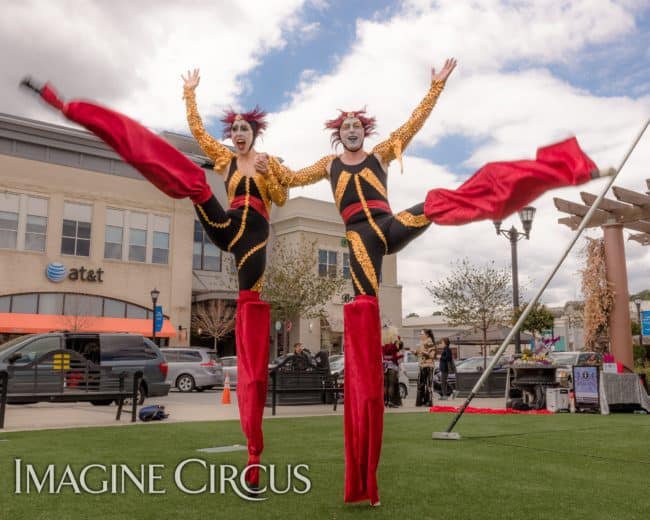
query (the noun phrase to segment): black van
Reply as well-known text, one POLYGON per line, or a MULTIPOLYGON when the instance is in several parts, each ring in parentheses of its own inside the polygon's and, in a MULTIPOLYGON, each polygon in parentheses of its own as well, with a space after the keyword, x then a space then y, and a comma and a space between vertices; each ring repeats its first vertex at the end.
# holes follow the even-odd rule
MULTIPOLYGON (((41 355, 57 349, 66 349, 76 351, 95 364, 112 367, 113 371, 117 373, 125 371, 132 373, 141 369, 144 375, 140 388, 138 401, 141 405, 146 397, 166 396, 171 386, 165 382, 168 369, 167 363, 156 345, 148 339, 140 335, 121 333, 84 333, 62 332, 60 333, 34 334, 19 337, 0 345, 0 370, 5 369, 11 364, 16 365, 29 363, 41 355)), ((92 404, 110 404, 110 401, 104 402, 97 401, 92 404)))

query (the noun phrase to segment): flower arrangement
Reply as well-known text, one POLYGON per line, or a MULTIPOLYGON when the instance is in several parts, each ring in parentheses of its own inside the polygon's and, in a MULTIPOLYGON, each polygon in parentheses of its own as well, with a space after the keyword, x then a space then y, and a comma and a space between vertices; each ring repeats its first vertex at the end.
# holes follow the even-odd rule
POLYGON ((548 353, 546 350, 542 351, 541 350, 534 352, 530 349, 524 349, 520 358, 515 361, 514 365, 552 365, 552 360, 548 358, 548 353))

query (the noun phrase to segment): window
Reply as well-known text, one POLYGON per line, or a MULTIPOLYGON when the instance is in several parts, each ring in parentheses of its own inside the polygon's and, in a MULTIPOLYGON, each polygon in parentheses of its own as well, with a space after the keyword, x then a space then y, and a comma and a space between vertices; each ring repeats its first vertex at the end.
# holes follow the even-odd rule
POLYGON ((333 251, 319 250, 319 276, 325 276, 336 277, 337 273, 337 252, 333 251))
POLYGON ((92 206, 73 203, 65 202, 64 207, 64 215, 62 232, 61 253, 64 254, 89 257, 90 249, 91 227, 91 220, 92 206))
POLYGON ((350 266, 350 257, 349 253, 343 253, 343 278, 346 279, 351 279, 350 266))
POLYGON ((117 209, 107 209, 104 252, 104 258, 109 259, 160 264, 168 264, 169 260, 170 236, 170 218, 168 217, 117 209), (128 243, 128 247, 123 246, 128 243))
POLYGON ((147 231, 147 215, 141 213, 129 212, 129 254, 128 259, 131 261, 146 262, 147 231))
POLYGON ((0 248, 45 252, 47 223, 48 199, 6 192, 0 194, 0 248))
POLYGON ((112 317, 123 318, 126 316, 126 306, 125 302, 109 299, 104 299, 104 316, 108 317, 112 317))
POLYGON ((78 294, 66 294, 64 302, 63 314, 69 316, 102 316, 102 298, 97 296, 84 295, 78 294))
POLYGON ((124 225, 124 211, 115 209, 107 209, 106 214, 105 244, 104 249, 104 258, 121 260, 123 255, 124 225))
POLYGON ((152 263, 163 264, 167 264, 169 255, 169 233, 170 219, 167 217, 157 216, 153 216, 153 238, 152 263))
POLYGON ((12 312, 14 313, 37 314, 37 301, 38 295, 34 293, 27 294, 15 295, 12 298, 12 312))
POLYGON ((17 249, 18 223, 18 213, 14 212, 0 211, 0 248, 11 249, 17 249))
POLYGON ((199 221, 195 221, 194 230, 193 261, 193 269, 221 272, 222 268, 222 263, 221 250, 215 245, 211 241, 199 221))
POLYGON ((0 193, 0 248, 13 249, 17 249, 18 227, 20 200, 20 196, 16 194, 4 192, 6 193, 0 193))
POLYGON ((25 196, 26 202, 26 217, 24 249, 32 251, 45 251, 46 241, 48 203, 47 199, 25 196))
POLYGON ((61 348, 61 336, 47 336, 45 337, 39 338, 31 342, 19 350, 23 357, 17 361, 17 364, 30 362, 44 354, 61 348))
POLYGON ((44 293, 39 295, 39 301, 38 314, 45 314, 58 315, 62 314, 63 306, 63 293, 44 293))

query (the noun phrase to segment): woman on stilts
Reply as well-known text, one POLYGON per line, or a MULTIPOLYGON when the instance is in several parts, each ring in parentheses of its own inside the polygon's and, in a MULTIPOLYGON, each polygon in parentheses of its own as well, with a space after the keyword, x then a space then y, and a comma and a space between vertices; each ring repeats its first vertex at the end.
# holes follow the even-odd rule
POLYGON ((355 294, 354 301, 344 306, 345 370, 346 401, 344 410, 345 462, 344 501, 353 502, 368 500, 373 507, 380 504, 376 473, 381 451, 383 427, 383 384, 380 317, 377 297, 383 256, 396 253, 425 231, 432 222, 441 225, 459 225, 485 219, 500 220, 524 207, 549 189, 580 184, 602 175, 596 166, 580 149, 575 138, 539 149, 536 160, 493 163, 484 166, 456 190, 434 189, 428 192, 425 201, 398 213, 393 213, 387 198, 387 167, 395 158, 401 163, 402 152, 426 121, 456 64, 456 60, 448 58, 439 73, 432 69, 430 88, 407 122, 369 152, 363 150, 364 138, 374 133, 375 119, 367 115, 365 110, 341 111, 338 117, 326 122, 325 127, 332 131, 331 143, 344 146, 342 154, 325 156, 310 166, 294 172, 270 157, 269 164, 283 172, 279 179, 286 187, 303 186, 328 178, 335 201, 345 225, 350 255, 350 268, 355 294))
POLYGON ((214 170, 223 177, 230 206, 227 210, 220 205, 207 182, 204 170, 164 140, 127 116, 90 102, 80 101, 63 102, 49 84, 39 87, 25 79, 22 84, 36 91, 48 103, 60 111, 69 119, 85 127, 103 140, 126 161, 163 192, 173 198, 191 198, 199 219, 211 240, 221 249, 233 253, 236 263, 239 288, 235 331, 238 371, 237 395, 242 429, 247 439, 248 459, 245 480, 252 493, 256 492, 259 485, 259 462, 264 447, 262 421, 267 388, 269 350, 268 327, 261 325, 270 323, 270 306, 259 298, 266 264, 266 249, 269 233, 269 211, 272 203, 284 205, 288 190, 278 182, 278 171, 272 171, 278 161, 269 164, 265 154, 258 154, 253 147, 255 140, 266 128, 265 113, 257 109, 246 113, 226 112, 224 119, 224 136, 233 139, 234 152, 208 134, 203 127, 196 105, 194 91, 199 82, 198 69, 184 76, 184 95, 190 129, 206 155, 214 161, 214 170))

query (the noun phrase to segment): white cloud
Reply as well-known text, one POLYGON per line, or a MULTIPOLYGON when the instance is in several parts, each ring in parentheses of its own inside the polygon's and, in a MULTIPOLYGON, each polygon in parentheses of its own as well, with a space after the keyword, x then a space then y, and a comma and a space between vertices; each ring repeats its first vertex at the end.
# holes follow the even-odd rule
POLYGON ((126 113, 152 127, 170 129, 186 129, 180 74, 189 68, 202 67, 202 81, 197 93, 200 109, 206 113, 217 114, 223 106, 235 104, 242 88, 247 88, 240 78, 256 65, 268 50, 282 48, 285 43, 283 32, 293 26, 304 0, 287 0, 271 2, 217 2, 205 0, 183 3, 169 1, 155 2, 155 6, 121 0, 110 2, 94 2, 33 0, 25 2, 14 1, 3 7, 3 15, 0 21, 0 48, 12 50, 3 54, 0 111, 48 120, 54 119, 53 114, 28 98, 16 88, 22 76, 29 73, 40 79, 52 81, 66 97, 82 96, 100 101, 126 113))
MULTIPOLYGON (((593 45, 613 44, 610 59, 636 37, 635 12, 647 7, 647 0, 553 0, 521 2, 490 0, 474 2, 409 0, 391 17, 357 21, 356 39, 336 61, 332 71, 324 71, 320 62, 304 73, 282 110, 270 116, 270 127, 260 148, 283 157, 289 165, 299 168, 331 152, 328 133, 321 130, 324 121, 335 115, 338 108, 356 109, 365 105, 378 118, 378 136, 368 141, 369 148, 403 122, 426 91, 431 66, 440 67, 447 56, 457 56, 459 64, 433 113, 404 156, 405 175, 393 164, 390 174, 390 205, 397 211, 421 201, 426 188, 452 187, 461 182, 455 173, 422 157, 423 149, 434 146, 444 136, 456 134, 477 138, 481 144, 466 162, 475 168, 488 161, 531 157, 537 147, 574 132, 599 165, 617 165, 650 109, 650 97, 637 97, 638 71, 620 72, 610 82, 621 87, 619 97, 600 97, 571 85, 549 71, 558 63, 567 70, 581 70, 581 57, 593 45)), ((11 50, 0 57, 0 111, 39 119, 63 121, 19 91, 17 85, 24 73, 51 80, 65 96, 88 96, 129 114, 151 127, 186 131, 179 73, 199 65, 203 72, 197 98, 205 120, 218 117, 224 105, 236 104, 241 91, 252 88, 245 76, 272 50, 283 49, 289 37, 324 29, 302 21, 304 1, 232 2, 203 0, 181 3, 168 0, 151 3, 118 0, 111 2, 30 0, 5 2, 0 20, 0 48, 11 50)), ((404 313, 415 311, 424 316, 434 308, 421 283, 447 275, 452 260, 466 256, 476 262, 493 259, 500 265, 509 266, 510 252, 507 240, 497 237, 490 221, 459 227, 432 227, 398 255, 399 280, 404 286, 404 313)), ((529 294, 543 281, 573 233, 556 222, 561 215, 553 206, 554 195, 579 202, 579 189, 563 189, 540 198, 530 241, 519 242, 520 280, 531 279, 529 294)), ((558 304, 579 296, 578 255, 573 251, 543 299, 558 304)), ((650 153, 647 136, 629 161, 616 184, 644 192, 650 153)), ((630 291, 645 288, 650 250, 630 241, 627 245, 630 291)), ((296 194, 332 200, 330 186, 323 184, 296 190, 296 194)), ((595 69, 582 84, 602 82, 603 72, 595 69)), ((309 4, 324 13, 329 5, 323 0, 311 0, 309 4)), ((599 180, 582 189, 596 194, 604 184, 599 180)))
MULTIPOLYGON (((435 2, 408 2, 403 12, 386 21, 357 21, 357 39, 333 71, 314 77, 304 76, 286 107, 274 116, 264 147, 283 156, 291 167, 301 167, 331 152, 326 131, 316 136, 324 121, 336 114, 336 109, 356 109, 367 104, 370 113, 378 117, 380 138, 384 138, 406 118, 427 89, 430 66, 441 66, 445 56, 456 56, 460 63, 427 124, 413 141, 417 145, 432 146, 445 135, 456 134, 483 139, 466 164, 476 168, 488 161, 534 157, 536 147, 576 134, 585 150, 602 166, 617 165, 650 108, 650 98, 634 99, 633 91, 624 96, 603 98, 575 87, 548 71, 547 66, 560 63, 566 66, 579 61, 586 46, 625 37, 634 29, 634 6, 605 1, 517 3, 492 1, 473 3, 447 1, 435 2)), ((448 275, 451 260, 465 256, 476 262, 493 259, 502 266, 510 266, 510 248, 506 240, 496 236, 491 221, 454 228, 433 227, 400 253, 398 260, 399 281, 404 285, 404 314, 413 311, 423 315, 433 310, 433 305, 421 282, 448 275)), ((573 236, 572 231, 556 222, 562 215, 555 208, 551 198, 558 196, 579 202, 579 189, 571 188, 549 193, 535 202, 538 211, 530 241, 519 242, 520 280, 530 279, 527 298, 535 293, 573 236)), ((425 189, 439 186, 451 187, 459 183, 452 173, 406 151, 404 176, 399 175, 396 165, 391 166, 389 198, 394 211, 422 201, 425 189)), ((542 300, 555 305, 578 297, 580 260, 576 250, 567 259, 542 300)), ((647 172, 642 166, 650 158, 647 136, 616 183, 644 191, 647 172)), ((324 183, 297 190, 296 194, 332 200, 331 187, 324 183)), ((630 263, 630 289, 643 281, 637 270, 644 262, 630 263)), ((595 181, 582 189, 598 194, 605 181, 595 181)), ((648 260, 648 251, 641 249, 640 258, 648 260)), ((631 242, 627 250, 642 247, 631 242)), ((369 149, 378 139, 368 139, 369 149)), ((510 220, 520 226, 516 216, 510 220)))

